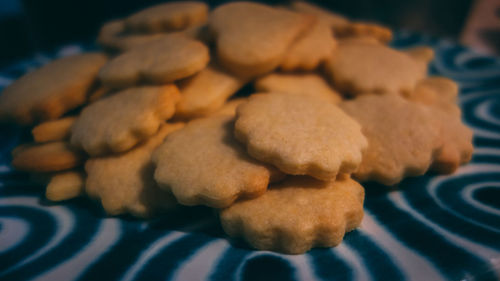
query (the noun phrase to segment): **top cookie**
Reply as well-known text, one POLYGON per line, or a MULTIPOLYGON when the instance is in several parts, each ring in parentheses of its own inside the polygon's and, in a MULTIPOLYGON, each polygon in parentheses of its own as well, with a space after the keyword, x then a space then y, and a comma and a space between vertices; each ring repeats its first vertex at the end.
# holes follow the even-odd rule
POLYGON ((157 5, 147 8, 132 15, 125 19, 125 23, 127 30, 145 33, 155 33, 169 31, 176 31, 200 24, 206 21, 208 13, 208 7, 205 3, 196 1, 181 1, 177 2, 171 2, 157 5))
POLYGON ((56 60, 32 72, 26 74, 6 88, 0 96, 0 120, 10 120, 22 124, 31 124, 37 121, 41 121, 58 118, 68 111, 82 104, 86 101, 88 91, 94 83, 99 69, 106 63, 107 59, 105 55, 98 53, 86 53, 67 57, 56 60))
POLYGON ((420 61, 416 60, 404 53, 380 44, 373 44, 349 41, 339 43, 333 57, 327 63, 326 68, 335 86, 340 90, 354 96, 369 93, 377 93, 406 94, 412 91, 418 81, 426 76, 426 65, 420 61))
POLYGON ((356 170, 361 161, 361 152, 367 146, 367 142, 358 123, 348 116, 339 108, 333 104, 316 97, 303 95, 279 93, 270 93, 266 94, 257 94, 250 97, 248 102, 238 106, 235 128, 235 137, 246 145, 249 154, 260 160, 274 165, 284 172, 293 175, 309 175, 322 180, 330 180, 340 173, 350 173, 356 170))
POLYGON ((99 77, 103 84, 110 87, 119 88, 127 87, 135 85, 141 82, 146 82, 156 84, 166 84, 192 75, 205 68, 210 58, 208 49, 203 43, 187 37, 181 34, 169 34, 148 44, 144 44, 141 48, 134 48, 118 56, 113 59, 100 70, 99 77))
POLYGON ((287 49, 312 22, 310 17, 290 11, 275 8, 261 4, 246 2, 236 2, 222 5, 215 9, 209 17, 209 27, 215 34, 218 59, 222 66, 240 76, 251 77, 267 73, 275 68, 280 64, 287 49))

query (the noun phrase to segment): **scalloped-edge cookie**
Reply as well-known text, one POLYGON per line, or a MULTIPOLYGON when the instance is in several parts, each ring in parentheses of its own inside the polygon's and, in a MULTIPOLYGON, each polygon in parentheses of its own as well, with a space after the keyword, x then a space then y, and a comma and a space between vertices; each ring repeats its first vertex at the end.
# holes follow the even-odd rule
POLYGON ((230 237, 242 237, 252 246, 260 250, 270 250, 290 254, 301 254, 314 247, 332 247, 338 245, 342 240, 345 234, 359 226, 363 217, 364 189, 360 184, 344 175, 333 181, 324 182, 308 177, 289 177, 282 183, 271 185, 267 192, 259 198, 241 201, 220 212, 220 218, 223 229, 230 237))
POLYGON ((171 209, 177 205, 174 197, 168 192, 161 190, 156 183, 154 179, 154 172, 155 168, 151 158, 152 153, 163 141, 167 135, 183 127, 183 123, 169 123, 162 125, 157 134, 148 139, 146 142, 131 150, 121 154, 95 158, 91 158, 86 162, 85 169, 88 175, 85 186, 86 190, 90 197, 94 198, 99 200, 108 215, 117 215, 125 213, 130 213, 135 216, 140 217, 149 217, 163 210, 171 209))
POLYGON ((125 19, 125 23, 126 29, 132 31, 140 33, 154 33, 170 31, 177 31, 181 30, 204 23, 207 19, 209 7, 205 3, 198 1, 179 1, 177 2, 172 2, 159 4, 142 10, 131 15, 125 19))
POLYGON ((182 129, 169 135, 153 154, 153 160, 156 165, 155 178, 160 187, 173 193, 179 203, 190 206, 195 205, 204 205, 215 208, 229 207, 236 199, 260 196, 265 192, 270 181, 277 179, 282 175, 274 168, 258 162, 247 155, 243 148, 234 138, 232 134, 233 128, 233 118, 229 116, 219 116, 217 117, 209 117, 192 121, 182 129))
POLYGON ((178 82, 177 84, 181 93, 180 101, 177 103, 175 117, 183 119, 199 117, 205 116, 217 110, 223 105, 225 101, 245 85, 248 79, 239 78, 228 73, 214 65, 209 65, 203 70, 193 76, 178 82))
POLYGON ((328 75, 334 84, 335 88, 350 95, 355 96, 366 94, 381 94, 385 93, 398 94, 406 94, 412 92, 417 82, 426 76, 426 65, 404 53, 381 44, 376 44, 348 41, 339 43, 333 56, 327 63, 325 68, 328 75))
POLYGON ((19 146, 12 151, 12 166, 18 170, 36 172, 50 172, 66 170, 77 167, 83 163, 86 157, 82 151, 73 147, 69 143, 62 141, 61 141, 38 144, 24 144, 19 146))
POLYGON ((361 124, 362 130, 368 141, 368 148, 364 151, 362 163, 353 175, 355 179, 362 181, 376 181, 386 185, 393 185, 399 182, 404 178, 410 176, 418 176, 424 174, 428 169, 433 160, 435 154, 440 146, 440 126, 431 111, 426 106, 410 102, 397 95, 365 95, 350 101, 343 102, 339 105, 344 111, 361 124))
POLYGON ((60 119, 48 121, 42 123, 36 126, 32 130, 32 134, 35 142, 41 143, 46 142, 53 141, 57 141, 69 139, 71 134, 71 128, 75 121, 77 117, 73 116, 68 116, 70 117, 65 117, 60 119))
POLYGON ((99 77, 103 85, 115 88, 121 88, 133 86, 139 83, 166 84, 193 75, 205 68, 210 58, 208 48, 202 43, 196 40, 189 38, 182 34, 169 34, 148 44, 141 45, 141 48, 133 48, 119 55, 111 60, 103 66, 99 73, 99 77))
POLYGON ((336 43, 331 27, 325 22, 317 19, 313 26, 307 30, 305 34, 292 44, 280 65, 280 69, 284 71, 312 71, 321 65, 332 56, 336 43))
POLYGON ((68 111, 77 107, 85 103, 87 99, 87 94, 96 81, 96 79, 99 69, 106 63, 107 58, 104 54, 98 53, 86 53, 66 57, 53 61, 45 65, 38 69, 28 73, 23 76, 4 89, 0 96, 0 120, 7 120, 27 125, 39 121, 49 120, 58 118, 68 111))
POLYGON ((350 22, 343 16, 327 10, 305 1, 292 1, 291 6, 292 9, 299 12, 316 16, 318 18, 323 21, 327 23, 332 27, 342 26, 347 24, 350 22))
POLYGON ((222 66, 238 76, 253 77, 264 74, 273 70, 280 64, 287 50, 291 45, 312 23, 312 17, 283 9, 274 8, 266 5, 247 2, 235 2, 219 6, 209 15, 209 27, 215 36, 217 59, 222 66))
POLYGON ((334 103, 339 103, 342 99, 341 95, 331 87, 327 81, 321 76, 315 73, 299 74, 286 74, 272 73, 258 79, 254 82, 254 86, 257 91, 264 92, 277 92, 295 94, 301 94, 315 96, 334 103))
POLYGON ((45 197, 52 201, 60 201, 72 199, 80 196, 85 194, 85 181, 86 175, 84 171, 78 170, 70 170, 56 173, 51 176, 46 188, 45 197))
POLYGON ((110 96, 97 101, 84 108, 72 127, 71 143, 77 147, 81 147, 88 153, 93 156, 102 155, 111 152, 123 152, 130 149, 138 143, 147 139, 156 133, 162 123, 174 115, 175 105, 179 99, 179 92, 176 86, 172 85, 166 85, 159 87, 140 87, 127 89, 110 96))
POLYGON ((235 126, 235 135, 238 140, 245 144, 250 155, 261 161, 272 164, 287 174, 296 175, 309 175, 322 180, 332 180, 340 173, 351 173, 356 170, 362 159, 362 150, 367 146, 367 142, 361 131, 360 125, 334 104, 317 97, 296 94, 276 93, 261 93, 250 96, 249 101, 238 107, 235 126))

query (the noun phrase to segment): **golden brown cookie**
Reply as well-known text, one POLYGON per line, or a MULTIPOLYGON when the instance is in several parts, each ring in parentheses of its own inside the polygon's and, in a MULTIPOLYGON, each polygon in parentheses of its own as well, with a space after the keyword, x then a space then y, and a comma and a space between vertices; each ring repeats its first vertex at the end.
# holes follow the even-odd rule
POLYGON ((177 31, 181 30, 204 23, 207 19, 208 13, 208 5, 202 2, 196 1, 180 1, 176 2, 172 2, 156 5, 137 12, 125 19, 125 23, 127 30, 141 33, 154 33, 170 31, 177 31))
POLYGON ((314 247, 330 247, 338 245, 342 240, 345 234, 360 225, 363 215, 364 188, 346 175, 340 177, 335 181, 320 181, 307 177, 289 177, 282 183, 270 186, 269 190, 263 195, 257 198, 238 202, 219 213, 223 230, 231 237, 242 237, 251 245, 260 250, 270 250, 290 254, 301 254, 314 247))
POLYGON ((404 50, 405 53, 410 56, 417 60, 421 61, 426 64, 430 63, 434 58, 435 54, 433 49, 429 47, 423 46, 417 46, 404 50))
POLYGON ((85 189, 84 185, 86 176, 84 172, 79 170, 71 170, 57 173, 52 175, 47 185, 45 194, 46 198, 52 201, 60 201, 72 199, 80 196, 85 194, 85 189))
POLYGON ((179 99, 179 92, 176 86, 172 85, 167 85, 160 87, 140 87, 127 89, 110 96, 97 101, 84 108, 72 128, 71 143, 77 147, 81 147, 91 155, 95 156, 105 154, 111 152, 122 152, 130 149, 138 143, 147 139, 156 133, 163 122, 173 116, 176 104, 179 99))
POLYGON ((426 63, 425 65, 404 53, 380 44, 374 44, 349 41, 339 43, 333 56, 326 65, 326 70, 335 87, 341 91, 354 96, 370 93, 380 94, 384 93, 399 94, 407 94, 413 90, 417 82, 426 76, 426 63))
POLYGON ((367 142, 358 123, 347 115, 333 103, 326 102, 321 98, 303 95, 278 93, 269 93, 252 95, 247 103, 238 106, 235 127, 235 137, 245 144, 250 155, 261 161, 272 164, 287 174, 296 175, 309 175, 322 180, 330 180, 335 178, 338 173, 350 173, 356 170, 361 161, 362 150, 366 147, 367 142))
POLYGON ((76 119, 73 115, 69 117, 65 117, 60 119, 49 121, 44 122, 36 126, 32 130, 32 134, 35 142, 39 142, 39 143, 51 141, 57 141, 69 139, 71 132, 71 128, 76 119))
POLYGON ((308 27, 312 22, 312 18, 301 14, 256 3, 244 2, 235 2, 219 6, 212 12, 209 18, 209 28, 215 35, 217 59, 222 66, 239 76, 252 77, 258 76, 269 72, 277 67, 284 57, 286 51, 291 45, 308 27))
POLYGON ((278 171, 249 157, 245 152, 243 147, 235 140, 232 134, 233 128, 232 116, 219 116, 217 117, 209 117, 192 121, 182 129, 168 136, 165 141, 153 154, 153 160, 156 165, 155 178, 161 188, 172 192, 180 204, 188 205, 204 205, 216 208, 222 208, 231 205, 236 199, 243 198, 256 197, 264 193, 270 181, 281 176, 278 171))
POLYGON ((236 77, 228 73, 214 65, 210 65, 195 75, 179 82, 178 86, 181 93, 181 98, 176 107, 175 117, 183 119, 205 116, 219 109, 229 97, 236 93, 246 83, 246 79, 236 77))
POLYGON ((36 70, 26 74, 7 87, 0 96, 0 121, 5 120, 14 121, 21 124, 31 124, 37 121, 43 121, 58 118, 68 111, 81 105, 87 100, 87 93, 94 83, 99 69, 106 63, 107 59, 105 55, 98 53, 87 53, 67 57, 56 60, 36 70))
POLYGON ((154 180, 154 166, 151 160, 151 155, 155 148, 162 143, 166 135, 183 127, 182 123, 163 124, 158 133, 139 146, 127 152, 121 154, 103 157, 94 158, 90 158, 85 165, 85 169, 88 175, 86 182, 86 192, 92 197, 98 199, 108 215, 119 215, 127 212, 139 217, 149 217, 159 211, 169 209, 177 205, 175 200, 171 194, 160 189, 154 180))
POLYGON ((437 77, 429 77, 418 82, 414 90, 406 96, 409 100, 430 106, 437 107, 442 110, 449 113, 460 116, 461 112, 460 108, 457 106, 458 86, 454 81, 447 78, 435 76, 437 77))
POLYGON ((12 166, 19 170, 37 172, 49 172, 67 170, 78 166, 82 164, 86 158, 84 153, 81 150, 71 147, 69 143, 61 141, 56 142, 52 142, 41 144, 30 144, 22 145, 13 150, 12 155, 12 166))
POLYGON ((277 92, 295 94, 302 94, 314 96, 336 103, 340 102, 342 99, 341 95, 330 86, 328 82, 324 80, 324 78, 317 74, 312 73, 304 74, 284 74, 272 73, 256 80, 254 86, 257 91, 264 92, 277 92))
POLYGON ((331 11, 326 10, 313 4, 309 3, 305 1, 293 1, 291 4, 291 8, 294 10, 302 13, 314 15, 323 21, 328 23, 332 27, 342 26, 348 24, 349 22, 345 17, 335 13, 331 11))
POLYGON ((325 21, 317 20, 310 29, 306 31, 304 35, 294 42, 287 52, 283 60, 280 65, 281 70, 286 71, 310 71, 315 69, 332 56, 334 48, 336 47, 336 40, 334 39, 331 27, 325 21))
POLYGON ((439 123, 429 109, 422 105, 410 102, 397 95, 366 95, 340 104, 342 109, 361 124, 363 133, 368 140, 368 148, 364 151, 362 163, 357 171, 353 174, 354 178, 363 181, 373 180, 386 185, 392 185, 398 183, 405 177, 422 175, 427 171, 440 144, 439 132, 440 128, 439 123))
POLYGON ((348 24, 336 26, 334 30, 335 37, 342 39, 347 38, 357 37, 366 38, 372 38, 379 42, 383 44, 387 44, 391 41, 393 37, 392 32, 389 28, 376 24, 372 23, 358 22, 353 22, 348 24))
POLYGON ((142 82, 157 84, 164 84, 193 75, 203 69, 207 64, 210 59, 208 49, 205 45, 198 41, 189 38, 181 34, 168 34, 162 38, 148 44, 141 45, 141 48, 133 48, 113 59, 103 67, 99 73, 99 77, 104 85, 115 88, 120 88, 132 86, 142 82))

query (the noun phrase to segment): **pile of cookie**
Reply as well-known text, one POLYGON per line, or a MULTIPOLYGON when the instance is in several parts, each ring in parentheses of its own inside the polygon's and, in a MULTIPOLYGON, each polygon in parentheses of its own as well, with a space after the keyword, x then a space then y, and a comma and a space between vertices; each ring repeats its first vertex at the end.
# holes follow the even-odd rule
POLYGON ((12 152, 14 168, 26 171, 47 182, 46 197, 54 202, 84 195, 98 200, 109 215, 131 214, 142 218, 164 213, 181 205, 189 206, 202 205, 217 209, 224 231, 231 237, 242 237, 256 248, 296 254, 314 247, 330 247, 340 243, 345 233, 360 225, 363 215, 364 188, 358 182, 374 181, 387 185, 395 185, 406 177, 422 175, 430 170, 447 175, 472 158, 472 133, 461 121, 461 112, 457 104, 457 85, 445 77, 427 77, 427 68, 435 53, 428 46, 399 51, 388 46, 393 34, 389 29, 375 24, 350 21, 346 18, 301 1, 278 7, 248 2, 234 2, 211 9, 204 3, 184 1, 158 5, 104 25, 97 39, 104 52, 82 54, 59 59, 25 75, 5 89, 0 96, 0 120, 33 126, 33 142, 21 145, 12 152), (253 85, 256 93, 249 96, 234 95, 247 85, 253 85))

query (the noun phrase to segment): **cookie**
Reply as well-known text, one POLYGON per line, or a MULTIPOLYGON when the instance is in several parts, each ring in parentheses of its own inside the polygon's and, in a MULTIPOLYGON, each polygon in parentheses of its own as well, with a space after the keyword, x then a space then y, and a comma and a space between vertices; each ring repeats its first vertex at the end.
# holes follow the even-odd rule
POLYGON ((88 153, 93 156, 102 155, 111 152, 117 153, 127 151, 138 143, 147 139, 156 133, 163 122, 173 116, 175 109, 175 105, 179 99, 179 92, 176 86, 172 85, 167 85, 160 87, 140 87, 127 89, 110 96, 97 101, 84 108, 72 128, 71 144, 82 148, 88 153))
POLYGON ((303 1, 293 1, 291 4, 291 8, 294 10, 302 13, 314 15, 322 21, 326 22, 332 27, 342 26, 350 23, 345 17, 330 11, 324 9, 313 4, 303 1))
POLYGON ((247 80, 242 78, 239 78, 228 73, 214 65, 209 65, 208 67, 191 77, 179 82, 178 86, 181 93, 181 98, 176 107, 176 111, 175 116, 184 119, 205 116, 215 111, 221 107, 227 99, 244 86, 247 80))
POLYGON ((232 116, 220 116, 199 119, 190 122, 182 129, 169 135, 153 154, 153 160, 156 165, 155 179, 162 188, 173 193, 179 203, 190 206, 195 205, 204 205, 215 208, 223 208, 232 204, 236 199, 254 197, 264 194, 270 180, 277 179, 281 174, 275 169, 250 158, 245 152, 243 147, 235 140, 232 134, 233 128, 232 116))
POLYGON ((312 73, 306 74, 284 74, 272 73, 256 80, 254 86, 257 91, 264 92, 277 92, 295 94, 301 94, 315 96, 319 97, 331 102, 336 103, 340 102, 342 99, 341 95, 330 86, 328 82, 324 80, 324 78, 317 74, 312 73))
POLYGON ((335 87, 341 91, 353 96, 363 95, 367 93, 374 94, 381 94, 385 93, 398 94, 408 94, 413 90, 417 82, 426 76, 426 65, 402 52, 380 44, 374 44, 348 41, 339 43, 335 53, 326 65, 326 70, 335 87))
POLYGON ((275 8, 261 4, 246 2, 235 2, 222 5, 216 8, 209 17, 209 27, 215 36, 216 50, 218 62, 232 73, 246 77, 255 77, 266 73, 278 67, 288 49, 292 44, 309 26, 313 22, 311 17, 286 10, 275 8))
POLYGON ((145 9, 133 14, 125 19, 125 25, 127 30, 142 33, 153 33, 173 31, 177 31, 201 24, 206 22, 209 10, 208 5, 202 2, 194 1, 179 1, 160 4, 145 9))
POLYGON ((14 82, 5 89, 0 96, 0 121, 3 120, 13 121, 22 124, 31 124, 37 121, 44 121, 58 118, 68 111, 81 105, 87 100, 87 93, 94 83, 99 69, 106 63, 107 59, 105 55, 98 53, 87 53, 67 57, 56 60, 45 65, 38 69, 26 74, 14 82))
POLYGON ((346 101, 340 104, 342 109, 361 124, 363 133, 368 140, 368 148, 364 151, 362 163, 359 168, 353 175, 355 179, 362 181, 376 181, 386 185, 393 185, 399 182, 405 177, 422 175, 427 171, 440 144, 439 131, 439 123, 430 110, 423 105, 410 102, 397 95, 365 95, 350 101, 346 101))
POLYGON ((50 179, 47 185, 45 194, 46 198, 52 201, 60 201, 72 199, 80 196, 85 194, 85 186, 84 188, 86 174, 82 171, 76 170, 72 170, 70 171, 60 172, 53 175, 50 179))
POLYGON ((330 58, 336 45, 336 40, 334 39, 331 27, 325 21, 317 20, 311 28, 290 47, 280 65, 280 69, 284 71, 312 71, 322 64, 329 58, 330 58))
POLYGON ((307 177, 290 177, 282 183, 271 185, 268 191, 260 197, 250 200, 240 201, 220 212, 220 218, 223 229, 230 237, 242 237, 252 246, 260 250, 268 250, 280 252, 287 254, 301 254, 314 247, 332 247, 338 245, 342 240, 345 233, 354 229, 360 225, 363 215, 364 188, 347 176, 343 176, 334 181, 320 181, 307 177))
POLYGON ((440 128, 441 147, 435 156, 431 168, 433 171, 444 174, 449 174, 455 172, 459 165, 467 163, 471 160, 473 151, 473 134, 472 130, 462 123, 460 115, 452 112, 442 110, 435 107, 433 108, 435 119, 439 120, 440 128))
POLYGON ((222 107, 216 111, 210 114, 210 116, 235 116, 237 107, 241 104, 242 104, 248 101, 248 98, 237 98, 227 101, 222 107))
POLYGON ((32 134, 35 142, 41 143, 51 141, 59 141, 69 139, 71 132, 71 128, 76 119, 73 115, 69 117, 65 117, 60 119, 49 121, 44 122, 36 126, 32 130, 32 134))
POLYGON ((190 76, 205 68, 210 58, 208 49, 203 43, 189 38, 181 34, 169 34, 148 44, 141 45, 141 48, 134 48, 114 58, 101 69, 99 73, 99 77, 103 85, 115 88, 121 88, 133 86, 140 83, 165 84, 190 76))
POLYGON ((454 81, 444 77, 439 77, 429 77, 418 82, 415 89, 406 96, 409 100, 419 103, 439 108, 439 109, 452 114, 460 116, 461 112, 460 108, 457 106, 458 90, 458 85, 454 81))
POLYGON ((376 24, 372 23, 356 22, 351 22, 351 23, 343 25, 336 26, 334 29, 334 33, 336 37, 341 39, 346 38, 358 37, 365 38, 371 38, 375 39, 378 43, 386 44, 392 41, 393 35, 391 30, 386 27, 376 24))
POLYGON ((52 142, 40 144, 30 144, 22 145, 13 150, 12 155, 12 166, 18 170, 36 172, 50 172, 66 170, 77 167, 83 163, 86 157, 80 150, 73 147, 68 143, 63 141, 58 141, 56 142, 52 142))
POLYGON ((272 164, 287 174, 296 175, 309 175, 321 180, 330 180, 335 178, 338 173, 350 173, 356 170, 361 161, 362 151, 366 146, 367 142, 361 131, 360 125, 335 105, 317 97, 303 95, 279 93, 253 94, 247 103, 238 106, 235 127, 235 135, 238 140, 245 144, 250 155, 261 161, 272 164))
POLYGON ((151 155, 155 148, 162 143, 166 135, 183 127, 182 123, 163 124, 158 133, 139 146, 127 152, 121 154, 103 157, 91 158, 86 162, 85 169, 88 175, 85 186, 87 192, 91 197, 99 200, 108 215, 117 215, 125 213, 129 213, 139 217, 149 217, 160 211, 172 208, 177 205, 175 200, 171 194, 160 189, 154 180, 154 166, 151 160, 151 155))

